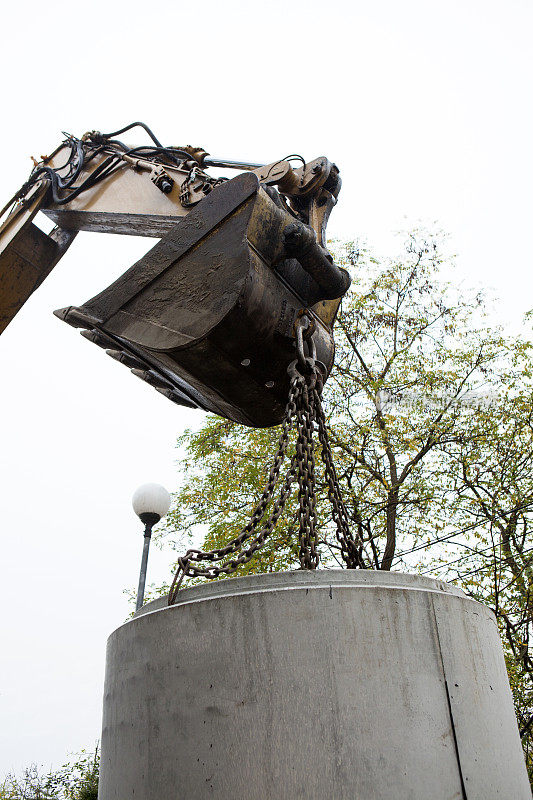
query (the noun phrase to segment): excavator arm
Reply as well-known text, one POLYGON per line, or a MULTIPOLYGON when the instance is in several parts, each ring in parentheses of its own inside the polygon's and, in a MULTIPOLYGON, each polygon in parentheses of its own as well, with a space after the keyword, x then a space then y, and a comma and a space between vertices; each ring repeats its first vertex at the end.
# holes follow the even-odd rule
POLYGON ((135 123, 111 134, 89 132, 79 139, 69 135, 50 156, 37 163, 29 178, 0 215, 0 333, 68 249, 79 230, 155 237, 161 240, 111 286, 84 304, 55 312, 62 320, 81 329, 84 335, 176 403, 206 409, 247 425, 270 426, 282 418, 288 384, 287 365, 294 357, 294 323, 304 312, 309 316, 318 354, 327 376, 333 360, 332 326, 341 298, 350 284, 347 273, 335 265, 326 247, 326 224, 341 187, 338 169, 323 156, 307 164, 300 156, 291 156, 265 166, 212 158, 203 148, 164 146, 143 123, 135 123), (144 147, 130 147, 116 137, 141 124, 153 141, 144 147), (57 226, 47 236, 32 221, 40 210, 57 226), (210 168, 239 170, 240 174, 230 180, 208 174, 210 168))

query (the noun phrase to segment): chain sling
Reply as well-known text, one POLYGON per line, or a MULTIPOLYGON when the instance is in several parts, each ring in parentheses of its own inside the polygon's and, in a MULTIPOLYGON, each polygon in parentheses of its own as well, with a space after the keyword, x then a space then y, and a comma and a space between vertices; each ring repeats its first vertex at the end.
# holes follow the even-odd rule
POLYGON ((248 563, 262 546, 273 531, 291 494, 294 483, 298 483, 299 557, 300 569, 315 570, 319 564, 316 501, 315 454, 314 433, 318 433, 331 507, 342 558, 348 568, 366 568, 361 537, 354 538, 350 529, 349 518, 336 472, 321 400, 324 367, 316 358, 316 351, 311 335, 308 339, 310 354, 305 356, 304 331, 310 330, 308 317, 298 319, 296 329, 297 359, 289 365, 288 370, 291 380, 288 399, 277 449, 265 488, 247 524, 233 540, 223 547, 208 551, 190 549, 177 560, 178 567, 169 591, 168 600, 169 605, 174 603, 185 576, 215 579, 222 574, 231 575, 242 565, 248 563), (296 429, 296 450, 282 479, 281 468, 286 456, 292 428, 296 429), (268 518, 264 520, 265 512, 272 500, 272 507, 268 518), (280 489, 277 499, 272 499, 279 483, 280 489))

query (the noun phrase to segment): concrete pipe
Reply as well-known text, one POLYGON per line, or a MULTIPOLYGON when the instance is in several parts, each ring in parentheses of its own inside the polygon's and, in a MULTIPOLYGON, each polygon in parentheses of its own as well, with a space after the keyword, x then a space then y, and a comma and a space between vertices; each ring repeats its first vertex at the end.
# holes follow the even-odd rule
POLYGON ((177 604, 166 608, 164 598, 149 604, 113 633, 108 642, 99 800, 297 800, 530 800, 531 796, 499 637, 493 613, 449 584, 415 575, 370 571, 319 571, 259 575, 204 584, 181 591, 177 604))

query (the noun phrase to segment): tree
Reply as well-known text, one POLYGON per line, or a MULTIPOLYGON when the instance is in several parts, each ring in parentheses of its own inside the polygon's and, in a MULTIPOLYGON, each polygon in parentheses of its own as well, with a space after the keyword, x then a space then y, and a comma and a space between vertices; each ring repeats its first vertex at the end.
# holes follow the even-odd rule
POLYGON ((531 344, 517 342, 508 357, 509 367, 502 376, 498 392, 487 404, 477 405, 468 437, 460 438, 447 448, 447 472, 442 477, 450 487, 450 510, 456 522, 471 531, 468 540, 459 543, 461 554, 452 558, 446 553, 446 564, 442 567, 442 556, 432 566, 446 578, 457 581, 470 595, 492 607, 498 619, 518 721, 530 774, 533 779, 533 740, 531 734, 533 723, 533 661, 530 649, 533 627, 533 398, 531 344))
MULTIPOLYGON (((482 325, 481 296, 466 296, 438 277, 439 270, 454 259, 443 254, 443 238, 416 231, 409 235, 400 258, 380 261, 365 250, 348 244, 337 248, 337 260, 350 269, 355 284, 344 301, 336 325, 337 359, 324 393, 329 432, 352 525, 366 546, 368 566, 391 569, 398 543, 417 542, 426 532, 437 530, 434 522, 445 502, 439 485, 439 454, 445 444, 460 436, 469 421, 459 400, 484 382, 495 368, 502 346, 502 335, 482 325), (473 330, 473 317, 479 322, 473 330)), ((184 548, 184 536, 203 534, 205 548, 220 547, 242 527, 268 473, 279 433, 276 429, 250 429, 210 416, 198 432, 186 431, 177 444, 186 451, 181 463, 183 482, 177 496, 176 510, 169 515, 164 537, 178 550, 184 548)), ((253 562, 240 568, 240 572, 258 572, 289 568, 297 564, 295 533, 296 506, 294 499, 286 508, 271 539, 253 562)), ((324 491, 318 501, 323 565, 341 564, 324 491)), ((319 471, 319 486, 324 487, 324 477, 319 471)))
MULTIPOLYGON (((493 607, 500 622, 506 658, 529 769, 532 776, 533 682, 529 643, 531 632, 533 553, 530 534, 533 487, 532 383, 533 367, 530 345, 489 325, 483 308, 484 298, 452 285, 441 276, 453 265, 442 236, 416 231, 408 234, 403 251, 396 259, 378 259, 365 249, 349 244, 336 246, 336 259, 351 271, 354 286, 343 302, 336 325, 337 359, 323 394, 329 432, 351 524, 364 542, 368 567, 419 571, 453 580, 472 595, 493 607)), ((177 441, 182 453, 182 482, 160 543, 183 553, 188 541, 203 538, 202 549, 224 546, 244 525, 267 477, 278 436, 277 429, 249 429, 209 415, 198 431, 188 431, 177 441)), ((289 502, 273 534, 253 561, 239 568, 238 573, 273 571, 298 567, 296 535, 296 502, 289 502)), ((324 486, 323 474, 319 472, 319 520, 322 566, 342 566, 324 486)))
POLYGON ((35 763, 25 769, 19 777, 12 773, 5 777, 3 782, 0 786, 0 800, 98 800, 98 783, 100 759, 98 745, 93 752, 88 753, 84 750, 56 771, 43 772, 35 763))

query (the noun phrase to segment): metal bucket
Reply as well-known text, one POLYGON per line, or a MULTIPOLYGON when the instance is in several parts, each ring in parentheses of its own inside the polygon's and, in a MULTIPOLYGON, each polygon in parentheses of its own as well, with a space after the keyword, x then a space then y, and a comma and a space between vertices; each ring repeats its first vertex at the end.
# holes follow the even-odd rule
POLYGON ((419 576, 372 571, 318 571, 250 576, 219 581, 183 590, 176 605, 165 608, 165 600, 154 601, 112 634, 108 642, 99 800, 172 800, 210 798, 229 800, 325 800, 492 800, 525 800, 531 797, 502 651, 493 613, 451 585, 419 576))
POLYGON ((286 367, 296 358, 294 325, 305 311, 312 321, 317 355, 329 376, 334 354, 332 326, 342 295, 350 284, 347 273, 336 266, 308 226, 296 224, 276 192, 260 185, 256 174, 246 173, 217 187, 165 235, 161 241, 112 285, 80 307, 69 307, 55 312, 63 321, 88 330, 88 337, 176 402, 204 409, 243 424, 262 427, 279 423, 284 415, 290 381, 286 367))

